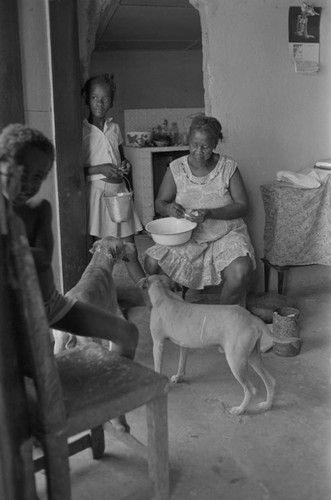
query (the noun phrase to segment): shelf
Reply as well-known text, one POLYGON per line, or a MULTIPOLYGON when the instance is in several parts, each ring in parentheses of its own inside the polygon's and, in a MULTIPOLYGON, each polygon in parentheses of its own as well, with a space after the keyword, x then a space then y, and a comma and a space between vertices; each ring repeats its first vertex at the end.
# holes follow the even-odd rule
POLYGON ((141 151, 149 152, 153 153, 154 152, 163 152, 180 151, 184 151, 189 150, 189 146, 187 145, 180 145, 176 146, 156 147, 144 147, 140 148, 138 147, 126 146, 124 147, 125 149, 141 151))

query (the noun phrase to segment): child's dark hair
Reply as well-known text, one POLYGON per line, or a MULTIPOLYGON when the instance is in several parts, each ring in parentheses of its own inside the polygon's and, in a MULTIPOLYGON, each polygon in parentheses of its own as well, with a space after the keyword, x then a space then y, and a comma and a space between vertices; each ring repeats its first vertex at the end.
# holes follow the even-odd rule
POLYGON ((24 165, 24 155, 27 150, 32 147, 44 152, 54 161, 54 147, 51 141, 41 132, 22 124, 10 124, 1 131, 0 138, 0 161, 14 161, 15 163, 24 165))
POLYGON ((94 76, 88 79, 85 83, 81 90, 81 95, 85 97, 85 102, 88 106, 89 103, 88 100, 90 96, 92 86, 96 84, 104 84, 109 85, 110 89, 110 92, 111 102, 113 102, 115 92, 116 88, 116 85, 114 81, 114 75, 112 74, 105 73, 105 74, 94 76))
POLYGON ((190 137, 192 133, 197 130, 208 131, 212 135, 214 140, 216 145, 219 140, 223 140, 222 128, 221 123, 214 117, 207 117, 203 115, 197 115, 192 121, 189 132, 190 137))

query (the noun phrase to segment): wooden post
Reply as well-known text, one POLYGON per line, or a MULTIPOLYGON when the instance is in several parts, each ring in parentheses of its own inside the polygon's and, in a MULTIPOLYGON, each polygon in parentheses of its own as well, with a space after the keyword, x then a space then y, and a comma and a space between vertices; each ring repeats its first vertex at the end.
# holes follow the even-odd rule
POLYGON ((64 290, 66 291, 77 283, 87 263, 87 239, 86 216, 85 185, 82 161, 82 119, 80 93, 80 72, 77 9, 76 0, 49 1, 50 31, 54 109, 57 171, 60 224, 64 290))
POLYGON ((1 0, 0 5, 0 87, 0 129, 11 123, 24 122, 24 113, 22 84, 21 69, 20 48, 18 36, 19 31, 18 26, 17 4, 15 0, 1 0))

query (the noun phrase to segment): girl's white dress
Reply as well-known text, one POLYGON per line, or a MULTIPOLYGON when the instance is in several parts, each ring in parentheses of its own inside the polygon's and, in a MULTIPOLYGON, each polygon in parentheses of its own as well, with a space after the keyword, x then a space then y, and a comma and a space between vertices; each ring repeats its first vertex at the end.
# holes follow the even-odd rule
MULTIPOLYGON (((155 259, 166 274, 178 283, 192 289, 202 289, 206 286, 217 285, 222 281, 221 271, 238 257, 249 255, 255 267, 254 250, 250 240, 246 225, 242 218, 227 220, 207 219, 194 228, 191 239, 185 244, 170 247, 156 244, 145 251, 145 255, 149 255, 155 259)), ((230 157, 222 156, 213 170, 203 177, 197 177, 192 174, 188 164, 187 155, 173 161, 170 166, 177 188, 176 201, 186 209, 213 208, 224 206, 232 202, 231 196, 229 192, 229 182, 237 167, 237 163, 230 157)))
MULTIPOLYGON (((112 221, 106 204, 104 200, 105 193, 114 194, 121 192, 128 192, 128 189, 124 182, 118 184, 114 183, 105 182, 103 174, 95 174, 87 177, 88 225, 88 234, 102 238, 107 236, 124 237, 135 234, 143 229, 142 225, 133 203, 131 201, 131 208, 128 220, 124 222, 118 223, 112 221)), ((121 133, 118 125, 112 121, 112 118, 108 118, 105 122, 103 131, 91 124, 85 118, 83 121, 83 157, 84 167, 92 166, 107 163, 112 163, 120 166, 121 160, 119 150, 119 146, 123 141, 121 133)))

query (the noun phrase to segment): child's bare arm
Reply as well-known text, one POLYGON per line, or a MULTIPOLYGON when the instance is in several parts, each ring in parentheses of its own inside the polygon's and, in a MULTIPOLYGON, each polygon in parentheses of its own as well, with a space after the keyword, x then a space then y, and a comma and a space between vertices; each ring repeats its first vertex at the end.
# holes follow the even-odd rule
POLYGON ((29 220, 26 220, 27 229, 30 234, 29 243, 30 241, 30 246, 36 265, 37 271, 43 271, 51 267, 54 243, 52 228, 52 211, 50 203, 46 200, 43 200, 40 205, 32 210, 36 210, 36 218, 34 222, 34 227, 29 227, 29 220))
POLYGON ((130 162, 125 157, 124 150, 122 144, 119 145, 119 150, 121 159, 121 163, 120 170, 124 175, 128 175, 130 172, 132 168, 132 166, 130 162))
POLYGON ((91 166, 85 166, 85 174, 88 175, 102 174, 104 177, 110 180, 116 178, 120 178, 119 172, 119 168, 114 164, 110 163, 105 163, 107 164, 102 164, 91 166))
POLYGON ((114 314, 84 302, 78 301, 74 305, 63 318, 51 326, 53 328, 69 332, 80 336, 89 337, 92 335, 95 337, 111 341, 119 347, 115 350, 120 354, 133 360, 138 341, 139 333, 137 327, 132 323, 114 314))

